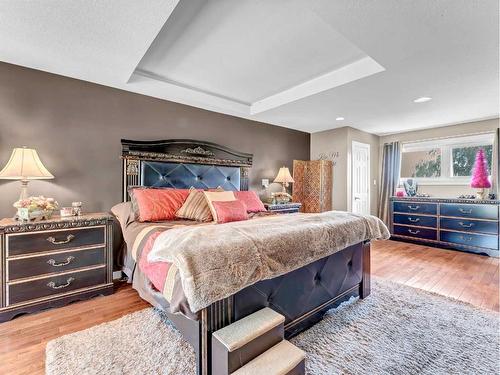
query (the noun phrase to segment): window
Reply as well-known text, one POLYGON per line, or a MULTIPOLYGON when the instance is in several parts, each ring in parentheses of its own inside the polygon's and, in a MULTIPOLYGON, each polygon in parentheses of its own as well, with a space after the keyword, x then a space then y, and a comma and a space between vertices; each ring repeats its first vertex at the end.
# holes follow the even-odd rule
POLYGON ((431 147, 423 150, 406 151, 403 154, 401 165, 401 177, 406 178, 437 178, 441 177, 441 149, 438 148, 431 147))
POLYGON ((472 171, 474 164, 477 151, 481 148, 485 151, 487 162, 488 160, 488 166, 491 168, 493 146, 491 145, 485 145, 481 146, 472 146, 452 147, 452 168, 453 176, 463 176, 468 177, 472 175, 472 171))
POLYGON ((426 184, 468 184, 471 176, 476 154, 480 147, 484 149, 489 166, 491 166, 492 159, 493 143, 493 134, 489 133, 464 137, 451 138, 428 141, 409 143, 403 145, 401 164, 401 179, 414 178, 421 183, 426 184))

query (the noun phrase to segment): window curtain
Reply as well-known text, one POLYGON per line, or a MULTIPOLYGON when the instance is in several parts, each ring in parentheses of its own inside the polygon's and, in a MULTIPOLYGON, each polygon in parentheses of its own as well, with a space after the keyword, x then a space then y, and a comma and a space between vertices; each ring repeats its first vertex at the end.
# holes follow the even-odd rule
POLYGON ((499 185, 499 167, 500 159, 499 161, 500 133, 500 129, 497 129, 495 134, 493 146, 492 161, 491 171, 492 181, 492 185, 491 192, 497 194, 497 199, 499 199, 498 195, 500 194, 499 185))
POLYGON ((388 226, 390 222, 389 214, 390 210, 390 206, 389 198, 395 194, 395 190, 398 185, 400 173, 401 159, 401 148, 399 142, 384 143, 383 152, 381 185, 380 193, 378 215, 380 219, 382 219, 388 226))

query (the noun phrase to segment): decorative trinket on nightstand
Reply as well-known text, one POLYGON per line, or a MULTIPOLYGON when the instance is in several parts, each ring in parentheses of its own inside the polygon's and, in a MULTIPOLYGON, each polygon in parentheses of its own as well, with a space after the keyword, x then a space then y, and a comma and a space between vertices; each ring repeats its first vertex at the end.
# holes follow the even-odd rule
POLYGON ((62 207, 60 211, 60 216, 63 217, 69 217, 74 215, 73 212, 73 207, 62 207))
POLYGON ((82 213, 82 202, 72 202, 72 214, 75 216, 80 216, 82 213))
POLYGON ((50 219, 54 210, 58 208, 58 203, 52 198, 46 198, 42 196, 36 197, 29 197, 15 202, 13 206, 18 209, 17 214, 17 218, 22 221, 32 221, 37 220, 50 219))
POLYGON ((273 193, 272 194, 273 200, 273 204, 284 204, 290 202, 292 199, 291 195, 285 192, 275 192, 273 193))

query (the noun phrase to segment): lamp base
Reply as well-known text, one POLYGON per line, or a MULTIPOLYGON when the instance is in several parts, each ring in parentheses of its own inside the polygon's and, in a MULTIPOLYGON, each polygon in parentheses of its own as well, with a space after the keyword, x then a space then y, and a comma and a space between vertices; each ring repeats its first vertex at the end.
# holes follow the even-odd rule
POLYGON ((20 195, 19 200, 23 200, 28 198, 28 184, 29 180, 21 180, 21 191, 20 195))

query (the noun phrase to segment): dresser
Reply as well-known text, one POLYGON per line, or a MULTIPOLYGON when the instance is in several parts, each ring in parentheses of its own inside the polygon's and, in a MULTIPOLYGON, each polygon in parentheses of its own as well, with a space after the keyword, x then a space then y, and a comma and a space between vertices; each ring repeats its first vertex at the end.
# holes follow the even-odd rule
POLYGON ((407 240, 424 244, 488 255, 498 257, 500 248, 499 233, 499 214, 500 200, 480 200, 425 198, 407 198, 391 197, 391 223, 390 228, 393 240, 407 240))
POLYGON ((112 217, 108 214, 87 214, 78 217, 64 218, 55 218, 38 222, 21 223, 11 219, 0 220, 0 322, 8 320, 19 314, 35 312, 42 309, 61 306, 73 301, 85 299, 98 295, 105 295, 113 293, 112 272, 112 217))

